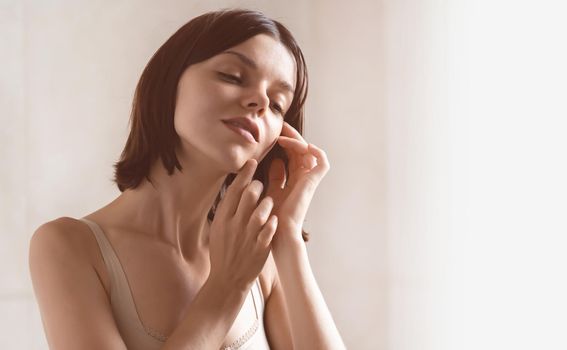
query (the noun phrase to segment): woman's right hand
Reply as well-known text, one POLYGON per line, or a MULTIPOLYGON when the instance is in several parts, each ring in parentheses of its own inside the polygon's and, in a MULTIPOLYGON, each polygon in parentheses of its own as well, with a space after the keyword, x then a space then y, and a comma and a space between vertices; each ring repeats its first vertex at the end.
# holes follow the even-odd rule
POLYGON ((255 159, 250 159, 245 164, 228 188, 218 206, 210 228, 209 242, 211 270, 208 278, 228 288, 238 288, 246 292, 262 270, 271 248, 271 242, 277 227, 277 217, 270 214, 273 207, 273 201, 272 197, 265 197, 259 204, 258 201, 263 189, 263 185, 260 181, 252 179, 258 164, 255 159))

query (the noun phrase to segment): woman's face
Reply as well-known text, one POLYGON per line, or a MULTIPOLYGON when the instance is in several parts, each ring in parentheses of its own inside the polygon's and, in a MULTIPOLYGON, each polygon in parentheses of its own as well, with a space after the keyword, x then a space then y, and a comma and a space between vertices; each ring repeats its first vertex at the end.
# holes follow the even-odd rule
POLYGON ((267 35, 259 34, 207 60, 190 66, 182 74, 178 84, 174 123, 175 129, 181 140, 184 155, 190 157, 196 153, 215 162, 218 167, 227 172, 237 172, 243 165, 247 159, 254 158, 261 161, 272 148, 281 132, 285 114, 291 105, 293 94, 285 85, 292 89, 295 87, 295 62, 293 57, 283 45, 267 35), (252 142, 222 121, 233 118, 246 118, 257 124, 258 140, 252 142))

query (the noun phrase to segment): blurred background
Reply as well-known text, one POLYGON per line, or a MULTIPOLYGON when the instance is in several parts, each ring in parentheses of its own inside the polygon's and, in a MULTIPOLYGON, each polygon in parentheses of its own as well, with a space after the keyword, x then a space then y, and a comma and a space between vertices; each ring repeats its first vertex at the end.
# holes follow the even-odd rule
POLYGON ((130 108, 135 85, 150 56, 182 25, 203 12, 228 7, 242 7, 260 10, 289 27, 302 47, 310 73, 305 138, 326 150, 331 166, 310 207, 306 227, 313 235, 308 247, 314 273, 348 349, 567 349, 567 306, 567 154, 567 40, 566 3, 559 1, 450 0, 262 1, 168 1, 0 0, 0 344, 7 349, 48 349, 29 277, 28 246, 31 235, 42 223, 64 216, 79 218, 105 205, 120 193, 111 182, 113 165, 126 141, 130 108))

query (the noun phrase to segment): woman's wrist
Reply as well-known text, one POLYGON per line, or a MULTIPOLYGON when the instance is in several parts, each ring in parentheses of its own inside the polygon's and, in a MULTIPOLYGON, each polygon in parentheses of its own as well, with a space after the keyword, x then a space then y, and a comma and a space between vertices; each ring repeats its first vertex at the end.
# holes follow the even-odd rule
POLYGON ((228 279, 213 275, 210 274, 203 287, 213 294, 225 298, 233 297, 238 299, 246 296, 250 289, 252 283, 237 283, 229 282, 228 279))
POLYGON ((275 233, 282 235, 272 242, 272 254, 276 262, 283 259, 290 259, 299 254, 306 253, 306 245, 302 238, 301 234, 297 235, 285 234, 282 232, 275 233))

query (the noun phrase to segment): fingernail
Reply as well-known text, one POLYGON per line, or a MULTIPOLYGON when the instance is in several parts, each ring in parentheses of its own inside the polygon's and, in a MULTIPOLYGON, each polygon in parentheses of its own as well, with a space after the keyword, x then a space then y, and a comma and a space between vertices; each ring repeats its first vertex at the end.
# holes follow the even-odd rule
POLYGON ((250 185, 251 189, 255 192, 259 192, 261 193, 263 189, 263 183, 260 181, 255 179, 255 180, 252 181, 250 185))

